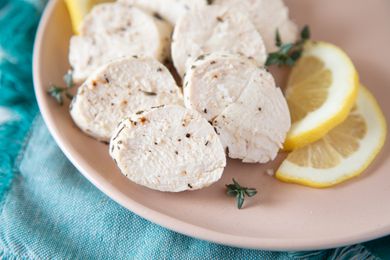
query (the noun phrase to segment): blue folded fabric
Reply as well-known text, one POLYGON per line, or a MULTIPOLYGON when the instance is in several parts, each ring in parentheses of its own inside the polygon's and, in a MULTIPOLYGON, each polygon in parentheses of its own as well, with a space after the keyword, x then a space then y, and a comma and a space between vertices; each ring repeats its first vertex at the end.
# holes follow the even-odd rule
POLYGON ((368 243, 336 249, 308 252, 274 252, 233 248, 195 239, 170 231, 141 218, 118 205, 98 190, 81 175, 64 156, 50 135, 37 109, 33 93, 31 74, 31 55, 34 34, 44 1, 32 0, 0 0, 0 180, 0 259, 377 259, 390 257, 390 237, 368 243))

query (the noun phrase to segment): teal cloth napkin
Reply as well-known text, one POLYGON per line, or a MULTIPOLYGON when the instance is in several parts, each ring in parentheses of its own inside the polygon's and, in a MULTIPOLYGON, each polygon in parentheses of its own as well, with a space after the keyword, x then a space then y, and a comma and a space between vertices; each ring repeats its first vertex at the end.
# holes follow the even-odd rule
POLYGON ((144 219, 121 207, 95 188, 76 170, 59 149, 49 133, 38 111, 34 96, 31 75, 31 56, 33 39, 44 1, 32 0, 0 0, 0 190, 0 259, 390 259, 390 237, 359 245, 327 250, 307 252, 274 252, 233 248, 195 239, 167 230, 144 219))

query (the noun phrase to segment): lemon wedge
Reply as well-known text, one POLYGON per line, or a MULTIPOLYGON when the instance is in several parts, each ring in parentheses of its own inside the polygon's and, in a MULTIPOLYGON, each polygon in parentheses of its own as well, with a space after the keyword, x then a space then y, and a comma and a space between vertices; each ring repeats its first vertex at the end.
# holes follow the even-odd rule
POLYGON ((289 106, 292 122, 292 126, 287 136, 284 146, 284 150, 292 150, 301 147, 320 139, 333 128, 345 120, 355 102, 359 86, 358 74, 353 64, 347 55, 339 48, 331 44, 323 42, 308 42, 304 48, 303 55, 293 69, 290 75, 286 92, 286 98, 289 106))
POLYGON ((360 87, 356 104, 345 121, 337 126, 321 139, 309 145, 291 152, 283 162, 276 173, 276 177, 281 181, 300 184, 312 187, 321 188, 329 187, 359 175, 365 170, 374 159, 384 145, 387 130, 385 118, 373 95, 364 87, 360 87))
POLYGON ((113 0, 65 0, 66 4, 68 8, 72 24, 73 31, 78 34, 79 32, 79 28, 82 21, 86 14, 91 10, 94 5, 106 2, 113 2, 113 0))

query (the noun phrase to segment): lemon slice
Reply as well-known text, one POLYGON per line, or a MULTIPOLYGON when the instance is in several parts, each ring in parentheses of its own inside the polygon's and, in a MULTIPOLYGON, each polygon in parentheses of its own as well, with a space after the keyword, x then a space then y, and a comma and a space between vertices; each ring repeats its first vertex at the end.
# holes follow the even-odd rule
POLYGON ((313 187, 322 188, 329 187, 359 175, 372 162, 383 146, 386 138, 386 124, 385 119, 381 110, 372 94, 364 87, 360 86, 356 105, 344 122, 337 126, 321 139, 318 141, 309 145, 291 152, 283 162, 276 173, 276 177, 282 181, 300 184, 313 187))
POLYGON ((65 0, 66 4, 68 8, 72 24, 73 30, 75 33, 79 33, 79 27, 83 19, 87 13, 91 10, 94 5, 106 2, 113 2, 113 0, 65 0))
POLYGON ((286 96, 291 115, 292 125, 291 129, 287 136, 284 146, 284 150, 292 150, 301 147, 318 140, 338 124, 345 120, 355 102, 359 85, 358 74, 353 64, 347 55, 339 48, 331 44, 322 42, 309 42, 305 45, 303 55, 293 69, 289 78, 286 96))

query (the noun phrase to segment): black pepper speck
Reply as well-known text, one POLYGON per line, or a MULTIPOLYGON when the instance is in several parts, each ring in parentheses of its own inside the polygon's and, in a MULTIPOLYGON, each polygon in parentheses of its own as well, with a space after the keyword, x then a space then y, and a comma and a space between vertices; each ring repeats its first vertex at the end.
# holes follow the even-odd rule
POLYGON ((202 55, 198 56, 199 57, 195 60, 203 60, 205 57, 205 55, 202 55))
POLYGON ((163 17, 158 13, 156 11, 153 15, 154 17, 160 20, 164 20, 163 17))

